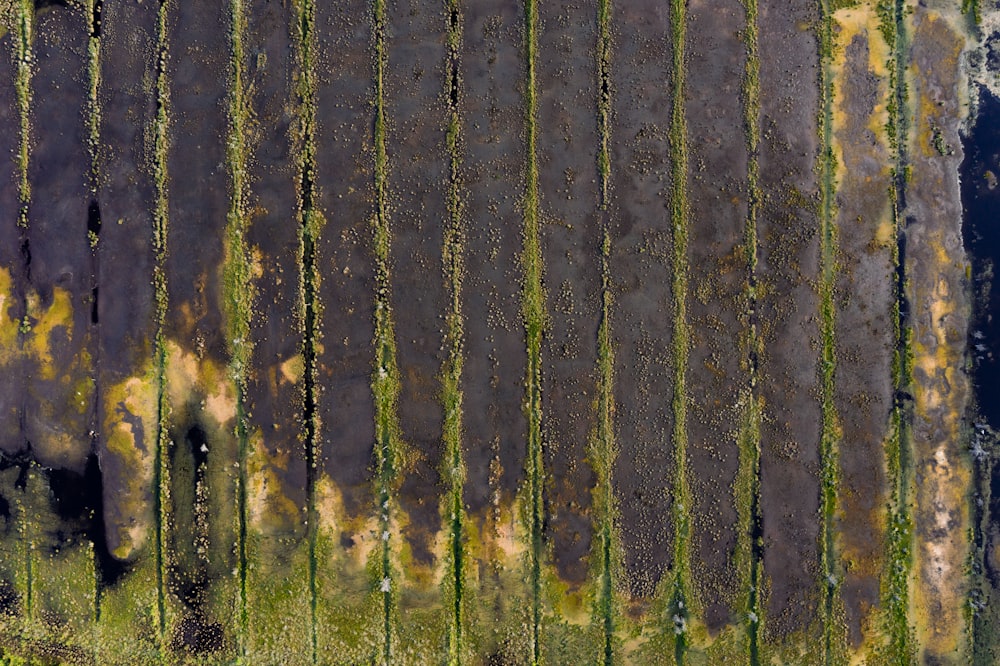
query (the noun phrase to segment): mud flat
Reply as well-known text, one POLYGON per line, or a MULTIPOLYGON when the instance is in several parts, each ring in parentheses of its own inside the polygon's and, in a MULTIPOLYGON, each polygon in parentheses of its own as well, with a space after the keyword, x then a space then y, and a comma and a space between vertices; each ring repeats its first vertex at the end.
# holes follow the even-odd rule
POLYGON ((553 613, 552 622, 545 627, 542 650, 550 658, 593 660, 599 652, 587 598, 589 577, 598 571, 599 563, 592 561, 594 520, 592 505, 596 479, 588 451, 597 428, 597 333, 601 316, 601 254, 602 234, 598 180, 597 65, 594 50, 597 40, 597 2, 541 2, 538 7, 536 74, 537 96, 537 152, 541 251, 547 327, 542 346, 542 434, 545 477, 545 538, 558 585, 549 591, 546 611, 553 613))
POLYGON ((760 186, 765 195, 759 218, 757 280, 761 348, 758 369, 758 385, 763 404, 761 431, 761 509, 762 513, 765 615, 762 622, 761 661, 776 657, 794 662, 822 658, 821 652, 809 648, 819 640, 820 595, 819 548, 821 415, 819 397, 819 299, 816 290, 820 268, 819 184, 815 167, 819 149, 819 58, 817 37, 808 27, 820 20, 814 2, 777 3, 759 2, 761 132, 760 155, 760 186))
POLYGON ((862 9, 834 14, 838 30, 834 46, 833 141, 838 164, 836 202, 837 254, 837 279, 834 287, 836 360, 834 402, 840 426, 838 509, 834 527, 848 645, 853 652, 865 651, 866 627, 874 626, 881 603, 882 574, 886 567, 885 510, 889 497, 886 460, 893 403, 895 233, 890 198, 892 157, 885 134, 889 76, 886 67, 888 51, 872 12, 862 9))
POLYGON ((97 451, 100 462, 104 534, 95 551, 105 548, 115 559, 99 562, 100 583, 99 650, 123 649, 134 656, 136 664, 156 657, 159 643, 156 521, 157 517, 154 482, 155 451, 158 444, 158 394, 155 353, 157 318, 153 276, 156 259, 154 248, 154 212, 157 202, 151 132, 156 113, 157 7, 152 3, 133 5, 117 0, 103 4, 100 40, 101 82, 98 95, 102 121, 97 152, 97 203, 100 207, 97 247, 97 309, 99 330, 97 376, 99 390, 97 451))
POLYGON ((445 358, 444 327, 449 304, 442 258, 445 229, 450 217, 448 205, 449 159, 447 144, 448 110, 445 79, 449 19, 442 2, 422 0, 390 0, 386 5, 388 62, 385 99, 389 224, 391 230, 392 314, 397 333, 396 346, 400 383, 398 410, 399 435, 414 458, 403 472, 397 500, 405 522, 401 544, 400 652, 415 663, 435 660, 446 648, 445 623, 452 611, 445 605, 442 586, 449 557, 441 507, 446 492, 441 473, 445 448, 442 443, 444 416, 441 379, 445 358))
POLYGON ((746 22, 744 6, 738 1, 690 3, 687 15, 689 40, 687 74, 688 175, 689 237, 688 251, 689 285, 687 304, 691 347, 687 372, 688 419, 688 462, 692 501, 692 551, 694 591, 708 636, 692 638, 695 644, 713 642, 712 651, 740 651, 742 644, 733 636, 719 634, 726 626, 743 624, 736 614, 745 592, 733 562, 740 527, 733 493, 740 461, 738 443, 747 406, 744 398, 750 386, 749 356, 744 343, 748 326, 747 288, 749 265, 744 256, 748 193, 748 162, 741 91, 746 62, 745 45, 739 34, 746 22))
POLYGON ((635 2, 615 6, 612 19, 614 93, 611 112, 615 128, 611 151, 611 252, 609 262, 610 286, 613 297, 611 340, 615 353, 614 375, 623 379, 614 385, 618 455, 614 466, 615 492, 619 503, 623 575, 620 588, 625 600, 624 623, 619 635, 630 658, 639 659, 668 649, 672 628, 660 625, 664 607, 657 602, 672 560, 673 525, 669 490, 674 468, 671 444, 673 387, 671 327, 673 312, 671 267, 669 125, 671 104, 671 27, 666 3, 635 2), (639 626, 649 623, 649 635, 640 639, 639 626))
POLYGON ((913 448, 915 481, 913 599, 914 621, 921 660, 941 664, 964 663, 968 651, 965 613, 967 585, 963 564, 968 554, 969 504, 967 495, 971 481, 968 428, 962 423, 971 389, 962 364, 971 308, 964 280, 968 266, 962 244, 961 227, 962 214, 958 170, 964 153, 957 131, 967 111, 962 102, 965 86, 960 57, 966 42, 956 15, 919 6, 911 19, 912 42, 908 75, 911 88, 912 135, 910 139, 912 174, 907 193, 906 270, 909 280, 907 295, 912 307, 914 403, 913 448))
POLYGON ((223 263, 235 260, 226 253, 227 222, 233 190, 227 167, 227 97, 230 69, 230 24, 227 6, 168 5, 167 26, 168 127, 166 165, 168 181, 166 252, 163 264, 168 308, 163 326, 165 363, 164 404, 163 494, 165 507, 164 558, 166 586, 169 592, 166 641, 174 651, 203 662, 227 661, 233 657, 240 627, 234 612, 237 595, 237 487, 233 464, 239 452, 236 431, 238 396, 228 368, 231 357, 223 263))
POLYGON ((375 213, 373 137, 374 99, 371 10, 368 2, 320 3, 315 7, 315 28, 312 48, 316 107, 314 201, 317 215, 314 271, 318 317, 316 335, 316 508, 320 521, 316 551, 317 629, 317 654, 333 654, 344 663, 372 660, 385 643, 379 574, 365 572, 370 557, 381 551, 374 480, 375 408, 371 385, 375 353, 373 341, 375 287, 371 221, 375 213))
POLYGON ((240 463, 243 468, 245 537, 242 586, 246 659, 259 663, 311 664, 312 621, 307 530, 307 445, 303 431, 305 373, 300 250, 299 163, 303 143, 296 102, 296 45, 298 13, 293 5, 254 0, 244 4, 241 38, 242 136, 237 138, 245 152, 246 178, 239 211, 245 231, 245 256, 251 284, 227 286, 240 291, 252 289, 252 300, 247 299, 248 366, 245 372, 243 455, 240 463))

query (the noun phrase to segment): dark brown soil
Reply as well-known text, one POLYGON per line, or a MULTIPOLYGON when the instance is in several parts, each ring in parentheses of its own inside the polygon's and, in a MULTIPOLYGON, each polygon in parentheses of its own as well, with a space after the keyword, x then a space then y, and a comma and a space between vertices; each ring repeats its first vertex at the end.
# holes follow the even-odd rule
POLYGON ((518 5, 476 0, 463 5, 464 27, 462 54, 463 183, 467 192, 464 209, 467 226, 466 276, 463 287, 466 333, 465 363, 463 373, 465 441, 467 476, 465 493, 467 508, 480 520, 496 499, 508 506, 523 481, 527 429, 524 410, 526 349, 524 327, 521 321, 521 272, 519 260, 522 246, 525 143, 523 103, 523 13, 518 5))
MULTIPOLYGON (((28 173, 32 191, 26 235, 30 248, 30 264, 27 268, 27 287, 38 302, 29 314, 34 327, 44 318, 54 301, 56 288, 68 292, 72 310, 71 326, 57 326, 48 336, 51 359, 46 372, 42 372, 42 358, 29 357, 23 432, 36 459, 43 464, 82 472, 90 449, 94 412, 93 368, 82 352, 92 353, 91 343, 96 333, 92 326, 92 253, 87 239, 89 154, 87 149, 86 98, 86 50, 88 30, 83 9, 58 7, 38 13, 33 49, 38 68, 33 79, 33 142, 28 173)), ((29 336, 35 346, 45 331, 41 327, 29 336)))
POLYGON ((892 261, 894 233, 880 244, 877 238, 879 224, 888 224, 890 176, 884 167, 890 160, 887 150, 867 126, 886 85, 870 71, 867 35, 857 35, 847 47, 844 84, 838 104, 846 114, 846 124, 835 135, 843 150, 843 170, 838 193, 838 277, 836 287, 836 330, 837 354, 835 404, 842 429, 839 451, 840 473, 840 512, 837 526, 841 549, 845 551, 843 595, 851 644, 857 647, 862 639, 863 622, 870 611, 878 607, 884 547, 882 511, 888 498, 883 458, 893 395, 891 368, 894 342, 892 314, 894 267, 892 261))
POLYGON ((372 466, 375 422, 371 380, 373 367, 374 285, 371 220, 374 213, 373 95, 369 8, 363 1, 318 4, 315 22, 316 96, 316 205, 326 219, 316 243, 315 272, 318 280, 319 320, 316 411, 319 421, 320 465, 342 492, 346 510, 350 516, 371 516, 376 508, 369 471, 372 466))
POLYGON ((295 98, 293 77, 295 54, 292 30, 298 15, 292 6, 257 0, 247 6, 248 34, 244 47, 246 55, 245 72, 248 81, 253 122, 246 128, 250 170, 247 185, 252 191, 246 202, 249 215, 246 244, 262 274, 254 282, 256 300, 250 324, 250 341, 254 348, 247 380, 245 405, 247 433, 252 447, 257 436, 261 437, 269 468, 275 475, 280 486, 265 491, 291 501, 300 512, 276 504, 268 506, 265 522, 255 527, 287 545, 289 537, 300 540, 306 532, 301 510, 306 506, 306 453, 303 438, 304 388, 303 363, 294 369, 296 355, 302 354, 302 330, 299 227, 297 126, 289 101, 295 98))
POLYGON ((815 169, 818 152, 818 49, 815 33, 807 27, 819 20, 815 3, 803 1, 777 3, 770 0, 760 3, 760 74, 761 122, 760 173, 764 202, 758 224, 758 303, 763 349, 759 363, 759 389, 765 405, 761 433, 761 509, 763 517, 764 569, 768 581, 766 642, 780 642, 782 637, 811 626, 818 614, 819 570, 819 439, 822 430, 818 381, 820 344, 818 323, 819 303, 816 287, 819 275, 819 186, 815 169))
POLYGON ((430 551, 442 520, 438 505, 443 491, 439 471, 444 448, 442 441, 443 414, 440 381, 445 361, 444 318, 450 304, 441 260, 445 229, 450 215, 447 205, 449 166, 446 138, 448 116, 445 93, 445 77, 447 24, 441 2, 434 0, 395 0, 387 3, 389 64, 386 81, 387 148, 389 167, 389 221, 392 237, 392 302, 401 385, 398 414, 403 441, 416 455, 415 469, 408 470, 399 493, 400 505, 411 521, 406 534, 415 562, 430 565, 434 559, 430 551))
MULTIPOLYGON (((147 134, 156 114, 154 95, 157 9, 151 2, 126 8, 121 2, 108 3, 103 11, 101 53, 103 79, 100 98, 102 112, 98 199, 101 221, 97 258, 98 313, 100 327, 97 376, 99 390, 117 385, 131 377, 145 378, 154 362, 154 342, 156 327, 155 296, 152 277, 155 261, 153 238, 154 230, 155 188, 147 134)), ((145 485, 132 491, 137 470, 131 468, 131 460, 116 454, 108 445, 112 427, 120 421, 128 424, 137 445, 149 456, 156 446, 157 431, 144 426, 139 414, 134 414, 122 403, 110 404, 108 394, 101 392, 98 450, 104 484, 105 521, 108 525, 109 549, 118 548, 118 528, 128 527, 135 519, 152 520, 153 488, 145 485), (143 511, 135 516, 136 506, 143 511)))
MULTIPOLYGON (((199 372, 207 369, 206 360, 224 369, 229 362, 222 285, 225 240, 232 185, 226 165, 227 115, 227 79, 229 72, 229 23, 224 7, 178 3, 169 20, 170 141, 167 165, 169 178, 167 250, 164 268, 167 286, 168 311, 164 327, 165 338, 198 361, 199 372)), ((217 378, 197 377, 188 394, 175 396, 169 405, 167 458, 170 499, 167 532, 168 588, 185 609, 184 625, 178 625, 175 640, 184 641, 187 649, 197 651, 201 642, 198 637, 220 622, 229 637, 236 626, 231 620, 232 605, 213 601, 213 594, 228 594, 235 563, 235 486, 231 466, 238 450, 231 421, 217 432, 215 418, 207 409, 207 397, 225 390, 226 373, 222 372, 217 378)), ((168 379, 168 390, 176 391, 168 379)))
POLYGON ((671 32, 667 3, 644 1, 618 5, 613 13, 612 118, 611 166, 613 231, 610 270, 614 304, 611 320, 615 360, 615 418, 618 455, 614 470, 624 557, 625 579, 622 586, 637 602, 634 612, 641 612, 672 560, 673 524, 670 494, 674 467, 672 436, 673 367, 671 269, 669 123, 671 104, 671 32))
POLYGON ((693 500, 692 515, 693 579, 704 608, 704 619, 711 632, 729 623, 743 593, 733 561, 737 538, 738 519, 733 490, 739 463, 738 438, 745 419, 746 401, 739 400, 749 392, 749 311, 747 293, 749 269, 744 243, 747 214, 747 145, 741 88, 745 65, 745 46, 739 35, 745 24, 745 13, 739 0, 723 2, 692 2, 688 9, 689 52, 687 70, 687 112, 689 155, 688 201, 689 209, 689 282, 687 302, 691 348, 687 375, 689 476, 693 500))
POLYGON ((537 125, 543 280, 549 326, 545 331, 542 354, 543 456, 546 480, 546 536, 550 538, 559 577, 572 584, 582 584, 587 578, 594 517, 591 511, 594 477, 588 450, 596 432, 597 334, 601 316, 601 220, 598 214, 599 199, 597 166, 598 136, 597 115, 596 2, 592 1, 540 2, 536 69, 538 102, 537 125))
MULTIPOLYGON (((0 125, 7 129, 0 133, 0 234, 9 241, 0 244, 0 268, 10 272, 12 280, 10 299, 5 299, 0 317, 10 321, 22 321, 24 314, 24 257, 21 250, 22 231, 18 228, 20 205, 19 187, 20 171, 18 160, 20 141, 20 119, 15 86, 17 70, 14 32, 9 32, 0 39, 0 125)), ((16 453, 24 448, 21 424, 26 376, 20 350, 15 350, 4 366, 4 372, 16 380, 0 383, 0 451, 6 454, 16 453)))

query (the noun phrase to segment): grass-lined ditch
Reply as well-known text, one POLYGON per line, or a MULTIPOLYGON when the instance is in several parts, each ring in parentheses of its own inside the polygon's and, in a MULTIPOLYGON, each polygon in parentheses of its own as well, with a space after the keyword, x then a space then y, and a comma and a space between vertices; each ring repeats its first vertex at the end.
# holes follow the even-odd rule
POLYGON ((542 253, 540 244, 536 121, 537 113, 536 65, 538 14, 536 0, 524 0, 524 42, 525 76, 524 110, 526 139, 525 152, 523 208, 523 245, 521 253, 522 308, 527 356, 525 383, 525 405, 527 422, 526 481, 526 507, 528 530, 530 535, 529 564, 532 597, 531 632, 532 665, 540 663, 541 655, 542 599, 541 601, 544 508, 543 493, 545 477, 542 446, 542 341, 545 324, 545 296, 542 283, 542 253))
POLYGON ((464 93, 461 76, 462 70, 463 18, 461 0, 448 0, 447 57, 445 63, 445 93, 448 101, 446 140, 448 161, 447 220, 444 231, 442 250, 442 264, 449 305, 446 316, 445 345, 447 358, 443 366, 441 399, 444 410, 442 436, 445 452, 442 458, 441 474, 446 490, 442 503, 442 513, 448 537, 447 577, 443 584, 443 596, 448 614, 447 625, 447 661, 450 666, 457 666, 468 661, 470 653, 466 641, 467 629, 466 594, 467 569, 466 544, 466 513, 463 498, 466 473, 463 445, 463 381, 465 333, 463 303, 463 282, 465 270, 466 221, 461 175, 464 144, 462 136, 463 124, 461 98, 464 93))
POLYGON ((837 362, 835 332, 837 314, 834 299, 835 277, 837 269, 837 226, 835 221, 837 181, 837 163, 833 148, 834 84, 831 68, 833 57, 833 10, 828 0, 820 2, 819 42, 820 64, 820 110, 819 129, 821 142, 819 164, 820 198, 820 260, 818 288, 819 302, 820 358, 819 362, 821 414, 820 461, 821 492, 820 511, 820 559, 821 579, 819 583, 824 592, 823 626, 825 659, 827 664, 838 663, 843 660, 843 638, 840 631, 842 608, 841 590, 843 575, 838 565, 835 521, 839 490, 839 467, 840 425, 834 399, 837 362))
POLYGON ((884 629, 888 642, 885 652, 889 660, 912 660, 915 656, 914 639, 909 616, 913 524, 911 512, 912 456, 910 437, 912 402, 913 357, 906 284, 905 231, 904 211, 906 202, 909 124, 906 72, 907 40, 905 17, 906 4, 904 0, 885 0, 876 5, 882 35, 891 55, 886 64, 889 75, 889 94, 886 106, 886 136, 892 155, 892 173, 890 195, 894 245, 892 259, 894 267, 892 323, 895 342, 892 363, 892 377, 894 394, 886 459, 890 493, 887 521, 885 565, 880 593, 884 611, 884 629))
POLYGON ((757 282, 758 242, 758 223, 763 197, 761 189, 759 156, 761 136, 759 21, 757 0, 744 0, 745 24, 742 35, 746 51, 745 68, 741 88, 747 152, 747 204, 743 246, 747 275, 745 302, 747 311, 741 348, 750 384, 742 397, 744 404, 743 418, 737 437, 739 464, 734 490, 738 519, 737 543, 734 558, 744 597, 737 605, 746 631, 746 645, 748 661, 753 666, 760 664, 760 629, 765 619, 760 589, 762 578, 762 557, 760 498, 761 417, 762 405, 757 385, 760 348, 757 282))
POLYGON ((616 586, 621 576, 621 542, 617 526, 618 516, 614 485, 614 466, 617 450, 615 440, 614 355, 611 320, 613 308, 611 277, 610 273, 612 224, 609 202, 612 190, 611 126, 613 85, 612 0, 597 0, 597 76, 599 211, 601 227, 600 271, 601 275, 601 308, 598 332, 597 423, 592 456, 598 483, 595 496, 597 544, 599 548, 595 619, 603 634, 602 656, 605 666, 613 666, 618 649, 615 637, 618 606, 616 586))
POLYGON ((685 99, 687 6, 683 0, 672 0, 670 6, 672 41, 672 96, 675 101, 671 108, 669 131, 672 187, 670 201, 670 221, 672 248, 672 288, 674 309, 672 314, 673 390, 671 405, 673 416, 672 442, 674 462, 672 485, 674 534, 672 583, 668 605, 672 625, 675 661, 683 665, 688 642, 688 623, 701 620, 695 615, 700 609, 692 605, 690 526, 691 494, 687 477, 687 369, 690 343, 687 315, 688 263, 688 211, 687 192, 688 160, 686 107, 681 101, 685 99))

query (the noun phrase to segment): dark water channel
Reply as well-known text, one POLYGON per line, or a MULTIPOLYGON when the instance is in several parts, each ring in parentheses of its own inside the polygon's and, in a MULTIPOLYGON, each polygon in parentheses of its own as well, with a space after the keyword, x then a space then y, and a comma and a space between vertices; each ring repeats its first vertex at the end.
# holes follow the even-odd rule
POLYGON ((1000 559, 997 548, 1000 544, 1000 418, 1000 292, 995 277, 1000 261, 1000 100, 982 89, 976 123, 963 140, 965 158, 961 166, 964 244, 971 263, 971 283, 973 311, 968 341, 971 377, 975 393, 972 419, 971 453, 975 467, 975 487, 973 491, 974 530, 972 568, 974 579, 969 601, 973 616, 973 663, 995 663, 1000 656, 1000 559))

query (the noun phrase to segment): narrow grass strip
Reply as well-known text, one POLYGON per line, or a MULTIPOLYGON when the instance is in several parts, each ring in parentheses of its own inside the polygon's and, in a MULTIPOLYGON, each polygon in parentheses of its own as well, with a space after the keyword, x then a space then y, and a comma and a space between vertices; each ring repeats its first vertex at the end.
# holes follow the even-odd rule
POLYGON ((839 491, 839 433, 834 397, 836 363, 834 286, 836 278, 837 231, 835 222, 836 162, 832 146, 834 84, 831 69, 833 37, 833 19, 830 0, 820 0, 820 134, 821 144, 820 171, 820 277, 819 282, 821 353, 820 376, 822 429, 820 443, 821 484, 820 549, 820 569, 822 573, 824 650, 826 664, 833 664, 840 653, 838 623, 835 616, 842 582, 837 565, 836 538, 834 525, 839 491))
POLYGON ((672 435, 676 470, 672 492, 675 536, 674 551, 674 578, 670 608, 675 639, 675 661, 683 665, 687 644, 687 632, 691 612, 690 549, 690 518, 691 496, 686 472, 687 424, 686 372, 689 354, 689 335, 686 308, 688 281, 688 215, 687 188, 688 163, 685 94, 686 0, 671 0, 670 15, 673 42, 672 48, 673 96, 669 135, 671 158, 671 188, 670 215, 673 243, 672 268, 672 284, 674 303, 672 340, 675 369, 672 407, 674 422, 672 435))
POLYGON ((32 0, 19 0, 16 10, 17 44, 16 48, 17 68, 15 84, 18 105, 20 125, 20 137, 18 161, 19 171, 19 188, 20 208, 18 222, 21 229, 26 229, 28 221, 28 208, 31 198, 31 192, 28 174, 31 149, 31 117, 32 79, 34 71, 34 61, 32 49, 34 38, 34 4, 32 0))
POLYGON ((87 16, 90 33, 88 44, 88 117, 88 147, 90 152, 91 164, 90 186, 92 195, 97 195, 99 183, 101 112, 99 93, 101 78, 101 59, 100 61, 102 0, 88 0, 86 7, 87 16))
POLYGON ((614 437, 614 354, 611 337, 612 296, 610 283, 611 237, 610 219, 608 214, 611 173, 610 141, 612 96, 611 79, 612 54, 611 33, 611 0, 598 0, 597 28, 598 116, 598 169, 600 192, 600 209, 602 214, 601 291, 602 305, 601 318, 598 334, 598 418, 594 457, 598 483, 596 510, 601 551, 600 578, 598 593, 598 615, 603 629, 603 659, 605 666, 614 664, 614 634, 615 630, 614 589, 616 574, 616 542, 614 526, 616 511, 613 482, 614 463, 617 453, 614 437))
POLYGON ((756 281, 758 244, 757 222, 763 201, 760 185, 760 62, 757 0, 743 0, 746 13, 746 22, 743 34, 746 56, 742 91, 748 159, 747 168, 748 203, 743 247, 746 261, 747 283, 745 308, 749 315, 744 331, 744 354, 749 376, 749 388, 743 413, 743 422, 739 439, 739 467, 736 482, 736 500, 740 528, 737 535, 737 569, 746 594, 744 619, 748 639, 747 644, 750 666, 757 666, 760 662, 760 641, 763 619, 760 587, 762 576, 762 553, 758 540, 762 517, 760 507, 761 438, 760 429, 762 408, 761 397, 757 388, 758 361, 761 343, 758 332, 758 302, 756 281))
POLYGON ((166 356, 165 324, 168 305, 168 295, 165 266, 169 216, 168 210, 169 92, 169 83, 167 70, 170 0, 160 0, 157 22, 157 54, 155 87, 156 115, 153 126, 154 148, 153 160, 155 195, 153 242, 155 258, 153 281, 156 306, 155 358, 157 379, 157 418, 158 430, 155 443, 153 476, 155 524, 154 535, 154 552, 157 592, 157 615, 155 623, 158 630, 157 643, 162 658, 166 641, 166 563, 164 555, 166 537, 169 490, 169 475, 166 452, 169 440, 166 422, 168 408, 166 390, 166 356))
POLYGON ((229 379, 235 385, 237 456, 236 493, 237 504, 236 517, 238 598, 236 635, 238 655, 246 658, 246 638, 248 633, 247 578, 247 429, 245 409, 247 372, 252 356, 252 342, 250 334, 250 320, 254 296, 250 262, 245 239, 249 218, 247 202, 248 193, 248 148, 245 134, 249 101, 246 97, 244 77, 245 58, 243 42, 247 29, 243 0, 230 0, 230 48, 231 66, 229 82, 229 124, 227 142, 227 159, 232 187, 225 234, 225 256, 223 270, 223 302, 229 359, 229 379))
POLYGON ((537 150, 537 90, 535 64, 537 49, 538 12, 536 0, 524 0, 525 24, 524 44, 526 69, 525 106, 526 145, 525 186, 523 205, 522 290, 522 315, 525 324, 527 359, 525 383, 527 406, 528 436, 526 470, 528 475, 530 548, 530 581, 532 593, 532 664, 541 664, 541 568, 544 510, 543 500, 544 468, 541 433, 542 401, 541 349, 545 320, 545 297, 542 284, 542 257, 540 243, 537 150))
POLYGON ((298 77, 298 139, 300 143, 298 186, 300 260, 299 269, 301 323, 303 336, 302 349, 304 364, 303 411, 304 443, 306 466, 306 519, 308 558, 308 582, 310 609, 310 641, 311 663, 319 664, 317 620, 318 604, 317 575, 318 512, 316 505, 319 456, 318 419, 316 411, 317 343, 319 322, 317 316, 316 294, 318 285, 315 267, 316 255, 315 243, 319 232, 321 216, 315 213, 314 177, 316 165, 315 158, 316 100, 313 65, 313 40, 315 20, 315 3, 311 0, 302 0, 297 5, 296 38, 298 77))
MULTIPOLYGON (((385 74, 388 64, 385 0, 374 0, 372 20, 372 36, 374 48, 375 113, 374 132, 374 169, 375 207, 372 228, 375 260, 375 369, 372 386, 375 402, 375 416, 377 492, 380 512, 380 527, 383 534, 390 534, 393 487, 395 483, 400 447, 396 407, 400 389, 391 306, 391 233, 388 196, 388 161, 386 149, 385 74)), ((383 603, 383 629, 384 633, 383 658, 386 664, 392 663, 392 619, 396 594, 393 583, 390 540, 382 538, 381 543, 381 591, 383 603)))
POLYGON ((909 498, 911 471, 910 437, 909 428, 911 413, 907 403, 899 397, 907 393, 912 382, 911 332, 906 315, 906 277, 903 253, 903 209, 905 198, 909 125, 907 110, 905 20, 906 0, 882 0, 877 7, 881 32, 893 55, 889 61, 890 85, 886 131, 894 161, 890 194, 894 232, 897 240, 893 247, 893 262, 895 269, 893 324, 895 347, 893 359, 893 387, 896 396, 890 418, 890 439, 887 455, 891 492, 886 541, 887 554, 881 594, 885 617, 885 633, 889 641, 883 650, 891 663, 909 663, 915 659, 916 649, 909 619, 910 585, 913 527, 909 498))
POLYGON ((460 59, 462 40, 461 0, 449 0, 448 60, 446 74, 446 92, 448 101, 448 123, 446 140, 449 160, 448 223, 445 230, 442 262, 450 298, 450 310, 446 316, 446 345, 449 353, 444 367, 442 397, 444 408, 443 440, 446 451, 442 476, 449 484, 446 511, 450 544, 450 603, 451 615, 448 621, 448 666, 461 666, 463 653, 463 642, 465 567, 464 537, 465 523, 463 496, 466 473, 462 445, 463 404, 462 375, 464 355, 464 317, 462 309, 462 284, 465 263, 464 252, 465 229, 461 193, 461 98, 460 59))
MULTIPOLYGON (((100 151, 101 113, 99 94, 101 78, 101 61, 100 57, 102 0, 88 0, 86 6, 87 24, 90 31, 87 56, 88 62, 88 147, 91 159, 90 188, 91 198, 97 200, 100 183, 100 151)), ((88 218, 88 237, 92 253, 91 288, 94 299, 92 306, 95 310, 98 306, 96 288, 99 282, 99 254, 97 248, 100 226, 99 218, 96 230, 90 228, 91 224, 88 218)), ((97 632, 100 619, 101 589, 101 575, 96 556, 96 544, 92 543, 90 549, 94 576, 93 613, 94 631, 97 632)), ((102 384, 98 380, 95 372, 94 391, 93 424, 92 428, 95 432, 99 430, 101 421, 100 414, 102 402, 102 384)), ((93 347, 93 368, 99 368, 101 364, 100 328, 95 327, 95 343, 93 347)), ((103 520, 103 516, 93 516, 91 520, 103 520)), ((95 639, 95 658, 98 644, 95 639)))

